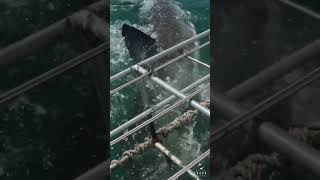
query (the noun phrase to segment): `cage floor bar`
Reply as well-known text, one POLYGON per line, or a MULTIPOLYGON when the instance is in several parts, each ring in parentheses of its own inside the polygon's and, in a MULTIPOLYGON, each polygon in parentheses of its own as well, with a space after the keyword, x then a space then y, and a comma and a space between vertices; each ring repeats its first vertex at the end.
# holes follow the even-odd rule
MULTIPOLYGON (((123 132, 129 128, 131 126, 139 122, 145 118, 153 112, 161 108, 167 104, 171 103, 172 101, 176 99, 176 96, 173 95, 168 98, 160 102, 153 107, 146 110, 133 118, 129 120, 125 123, 114 129, 110 132, 110 138, 112 138, 117 135, 123 132)), ((206 76, 198 80, 180 91, 183 93, 186 93, 192 90, 210 79, 210 75, 206 75, 206 76)))
MULTIPOLYGON (((159 78, 155 76, 150 76, 150 79, 170 92, 178 97, 183 99, 186 98, 186 95, 185 95, 168 84, 159 78)), ((207 108, 201 105, 201 104, 194 100, 193 99, 190 103, 193 107, 201 112, 205 115, 210 118, 210 110, 207 108)), ((137 71, 141 73, 142 74, 147 73, 147 70, 140 66, 134 66, 133 68, 137 71)))
MULTIPOLYGON (((156 141, 155 146, 157 148, 164 154, 173 162, 179 166, 183 168, 184 168, 184 167, 181 160, 170 152, 169 150, 160 143, 156 141)), ((197 180, 201 180, 200 179, 195 173, 195 172, 189 169, 188 171, 187 171, 189 175, 193 178, 197 180)))

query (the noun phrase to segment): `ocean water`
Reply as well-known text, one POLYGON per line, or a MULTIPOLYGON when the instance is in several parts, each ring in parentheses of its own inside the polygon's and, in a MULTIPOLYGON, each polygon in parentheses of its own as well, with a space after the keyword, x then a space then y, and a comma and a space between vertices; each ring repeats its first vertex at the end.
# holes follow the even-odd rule
MULTIPOLYGON (((38 180, 71 179, 103 160, 102 156, 96 156, 90 149, 86 148, 91 146, 87 131, 97 117, 98 111, 94 101, 94 90, 90 79, 81 75, 82 68, 77 68, 62 75, 7 103, 0 105, 0 180, 38 180)), ((86 6, 87 1, 68 0, 64 1, 56 0, 0 0, 0 49, 37 31, 86 6)), ((86 50, 80 34, 76 31, 57 38, 53 43, 25 58, 20 58, 19 62, 0 68, 0 94, 16 86, 78 55, 86 50)))
MULTIPOLYGON (((139 12, 147 9, 155 0, 146 1, 138 0, 111 0, 110 11, 110 28, 111 50, 110 73, 113 75, 135 63, 130 57, 121 34, 121 27, 123 23, 130 24, 148 34, 156 39, 157 35, 153 30, 152 25, 148 24, 143 17, 141 17, 139 12)), ((173 133, 162 143, 185 164, 190 162, 209 148, 209 118, 200 115, 195 123, 173 133)), ((151 180, 166 179, 175 173, 179 168, 174 164, 168 163, 165 156, 159 153, 157 149, 152 149, 130 161, 126 165, 117 168, 112 172, 111 179, 123 180, 127 179, 134 180, 146 179, 151 180)), ((111 128, 112 130, 143 111, 142 104, 139 95, 139 90, 137 85, 132 85, 110 96, 110 100, 111 112, 110 110, 111 128)), ((209 29, 210 21, 209 12, 210 14, 210 0, 201 0, 197 1, 191 0, 177 0, 173 1, 178 5, 186 16, 188 21, 194 24, 197 34, 209 29)), ((133 149, 135 144, 143 142, 143 138, 148 135, 148 129, 142 129, 142 130, 111 147, 111 159, 117 159, 121 157, 122 152, 128 149, 133 149)), ((207 159, 193 169, 204 179, 209 179, 209 160, 207 159)), ((200 60, 209 64, 210 51, 208 46, 200 51, 200 60)), ((111 88, 115 88, 129 79, 136 77, 136 75, 131 75, 126 78, 124 78, 111 84, 111 88)), ((203 76, 209 73, 207 69, 200 67, 199 75, 203 76)), ((156 122, 156 128, 159 128, 167 122, 156 122)), ((190 176, 184 175, 180 179, 190 179, 190 176)), ((162 100, 165 97, 157 97, 162 100)))

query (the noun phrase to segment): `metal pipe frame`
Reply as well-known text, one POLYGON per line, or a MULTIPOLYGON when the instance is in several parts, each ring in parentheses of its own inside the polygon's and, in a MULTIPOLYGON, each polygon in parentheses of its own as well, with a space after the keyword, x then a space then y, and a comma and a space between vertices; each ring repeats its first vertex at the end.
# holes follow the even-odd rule
MULTIPOLYGON (((203 32, 184 41, 176 45, 161 52, 155 55, 140 62, 134 65, 139 65, 139 66, 148 64, 149 63, 153 62, 162 58, 166 56, 171 53, 183 48, 185 46, 198 40, 202 38, 210 35, 210 30, 207 30, 203 32)), ((130 73, 133 67, 130 67, 110 77, 110 83, 125 76, 130 73)))
MULTIPOLYGON (((68 27, 68 22, 67 18, 63 18, 55 23, 41 30, 40 31, 30 35, 25 38, 14 43, 0 50, 0 66, 7 65, 16 62, 17 60, 18 59, 29 55, 38 49, 48 44, 66 31, 68 27)), ((109 0, 103 0, 101 1, 93 4, 84 9, 95 11, 101 10, 101 6, 107 6, 107 1, 109 0)))
POLYGON ((199 50, 204 47, 205 47, 210 44, 210 41, 204 43, 198 47, 186 52, 183 54, 161 65, 156 68, 154 68, 153 72, 150 71, 145 73, 134 79, 114 89, 110 91, 110 94, 112 94, 119 91, 124 88, 132 84, 137 82, 150 75, 152 74, 150 73, 156 72, 173 63, 185 57, 194 52, 199 50))
POLYGON ((201 162, 204 159, 209 156, 210 156, 210 149, 208 150, 202 154, 197 158, 191 162, 175 174, 168 179, 169 180, 176 180, 182 175, 193 167, 197 164, 201 162))
MULTIPOLYGON (((146 110, 128 121, 120 126, 114 129, 110 132, 110 138, 112 138, 117 135, 126 130, 130 127, 139 122, 145 118, 153 112, 159 109, 175 100, 177 97, 173 95, 160 102, 153 107, 146 110)), ((200 79, 188 86, 181 90, 182 93, 186 93, 196 88, 200 85, 204 83, 206 81, 210 79, 210 75, 206 75, 206 76, 200 79)))
MULTIPOLYGON (((312 82, 316 80, 320 77, 320 67, 310 73, 304 77, 293 83, 282 91, 278 92, 273 96, 258 104, 249 110, 248 111, 243 108, 230 100, 228 98, 224 97, 217 92, 215 96, 216 102, 222 101, 228 106, 219 107, 220 103, 215 103, 216 110, 226 116, 233 115, 237 117, 234 118, 224 126, 215 131, 211 134, 213 137, 211 143, 215 142, 219 138, 223 137, 228 132, 232 131, 247 121, 255 117, 265 109, 270 107, 270 105, 277 103, 295 92, 308 85, 312 82), (284 95, 282 98, 278 99, 277 96, 286 93, 284 92, 289 90, 293 90, 289 93, 284 95), (262 107, 266 104, 267 102, 267 107, 262 107)), ((258 133, 261 140, 271 146, 275 150, 281 153, 286 156, 292 161, 297 163, 310 170, 316 175, 320 177, 320 152, 314 149, 308 145, 304 143, 300 142, 289 135, 284 131, 269 123, 264 122, 260 124, 258 129, 258 133)))
POLYGON ((293 8, 299 11, 308 15, 313 18, 318 19, 316 20, 320 20, 320 14, 319 14, 316 12, 298 4, 289 0, 279 0, 280 2, 293 8))
POLYGON ((210 68, 210 65, 207 64, 202 62, 201 61, 194 58, 190 56, 187 56, 188 58, 189 59, 204 66, 208 68, 210 68))
MULTIPOLYGON (((169 150, 160 143, 156 141, 155 146, 157 148, 164 154, 173 162, 177 165, 181 167, 182 168, 184 168, 184 165, 183 165, 181 160, 170 152, 169 150)), ((200 179, 195 173, 195 172, 190 169, 187 171, 189 175, 193 178, 197 180, 201 180, 200 179)))
POLYGON ((218 111, 224 112, 224 114, 231 114, 227 116, 236 116, 236 118, 232 118, 232 120, 228 122, 222 127, 212 133, 214 137, 212 140, 213 143, 218 139, 224 136, 228 132, 232 131, 239 127, 248 121, 254 118, 274 105, 293 95, 302 89, 306 87, 316 80, 320 79, 320 66, 314 70, 301 78, 295 81, 288 86, 282 89, 271 96, 262 101, 258 103, 248 111, 246 111, 236 104, 231 102, 226 98, 225 98, 217 92, 214 93, 216 94, 213 98, 213 103, 214 101, 218 111), (219 107, 222 103, 224 107, 219 107), (236 115, 241 114, 241 117, 236 115))
POLYGON ((278 152, 287 157, 294 163, 298 164, 310 170, 316 176, 320 177, 320 152, 307 144, 300 141, 291 136, 285 131, 276 126, 269 122, 264 122, 259 126, 258 133, 260 139, 271 147, 278 152))
POLYGON ((110 142, 110 146, 111 146, 122 140, 128 136, 134 133, 144 127, 153 122, 167 113, 177 107, 183 103, 187 101, 193 97, 197 95, 208 88, 209 86, 210 88, 210 83, 208 83, 208 84, 203 87, 202 87, 198 90, 192 93, 185 98, 178 101, 174 104, 157 114, 151 118, 145 121, 139 125, 120 136, 114 140, 110 142))
MULTIPOLYGON (((182 99, 186 98, 186 95, 185 95, 168 84, 159 78, 155 76, 150 76, 150 79, 170 92, 176 96, 182 99)), ((203 113, 205 115, 210 118, 210 110, 207 108, 201 105, 201 104, 194 100, 192 100, 190 104, 196 109, 203 113)), ((132 67, 134 68, 133 69, 141 73, 142 74, 147 73, 147 70, 140 66, 136 65, 132 67)))
POLYGON ((0 104, 4 103, 40 85, 57 76, 62 74, 67 71, 83 63, 93 59, 95 57, 103 53, 107 53, 108 45, 107 41, 103 43, 97 47, 90 50, 62 64, 57 66, 46 72, 22 84, 12 89, 5 92, 0 95, 0 104))
POLYGON ((314 60, 311 58, 317 56, 315 55, 320 55, 320 40, 316 40, 301 49, 294 52, 290 55, 282 59, 278 62, 263 70, 259 73, 231 89, 227 91, 226 95, 231 98, 235 100, 239 100, 254 91, 262 87, 273 80, 288 73, 289 72, 301 66, 309 61, 314 60))

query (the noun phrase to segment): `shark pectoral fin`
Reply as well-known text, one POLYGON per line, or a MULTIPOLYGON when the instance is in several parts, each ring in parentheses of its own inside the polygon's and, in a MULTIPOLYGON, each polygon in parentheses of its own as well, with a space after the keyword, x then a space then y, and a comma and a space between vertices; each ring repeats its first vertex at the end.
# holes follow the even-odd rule
POLYGON ((127 24, 123 24, 122 29, 122 36, 125 37, 125 42, 131 56, 134 60, 134 61, 139 62, 157 53, 157 47, 156 40, 138 29, 127 24))

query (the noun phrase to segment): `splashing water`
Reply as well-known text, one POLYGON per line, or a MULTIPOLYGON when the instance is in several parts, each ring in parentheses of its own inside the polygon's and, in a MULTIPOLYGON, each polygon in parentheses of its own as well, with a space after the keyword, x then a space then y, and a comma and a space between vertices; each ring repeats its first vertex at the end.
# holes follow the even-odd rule
MULTIPOLYGON (((111 2, 111 9, 110 40, 111 48, 110 53, 111 57, 110 68, 111 75, 115 74, 128 67, 134 64, 133 60, 131 59, 121 34, 121 29, 123 22, 135 27, 154 38, 158 38, 152 25, 146 23, 145 20, 146 15, 153 5, 154 0, 116 1, 111 2)), ((166 147, 186 164, 194 159, 209 148, 209 119, 203 116, 199 116, 196 123, 192 124, 170 134, 163 144, 166 147)), ((175 173, 180 168, 173 164, 168 163, 165 156, 160 153, 157 149, 152 149, 130 161, 123 167, 119 167, 112 172, 112 179, 146 179, 150 180, 159 179, 166 179, 175 173)), ((142 112, 139 103, 139 91, 137 85, 132 85, 110 96, 111 112, 110 111, 111 120, 111 129, 115 128, 142 112)), ((174 1, 175 5, 179 6, 179 15, 188 17, 184 19, 195 25, 197 33, 209 29, 209 0, 203 0, 195 2, 190 0, 181 0, 179 1, 174 1)), ((148 130, 143 129, 127 139, 127 141, 120 142, 111 148, 111 159, 119 159, 123 151, 133 148, 135 144, 143 142, 143 138, 148 135, 148 130)), ((209 63, 209 49, 204 48, 201 52, 200 57, 203 62, 209 63)), ((125 82, 123 79, 118 82, 114 82, 111 86, 113 88, 125 82)), ((160 122, 155 126, 159 128, 167 122, 160 122)), ((166 97, 160 95, 154 98, 158 100, 166 97)), ((208 162, 204 168, 209 171, 208 162)), ((198 73, 207 74, 206 70, 198 73)), ((202 179, 209 179, 208 175, 202 179)), ((172 116, 165 121, 169 122, 172 116)), ((187 175, 182 177, 191 178, 187 175)))

